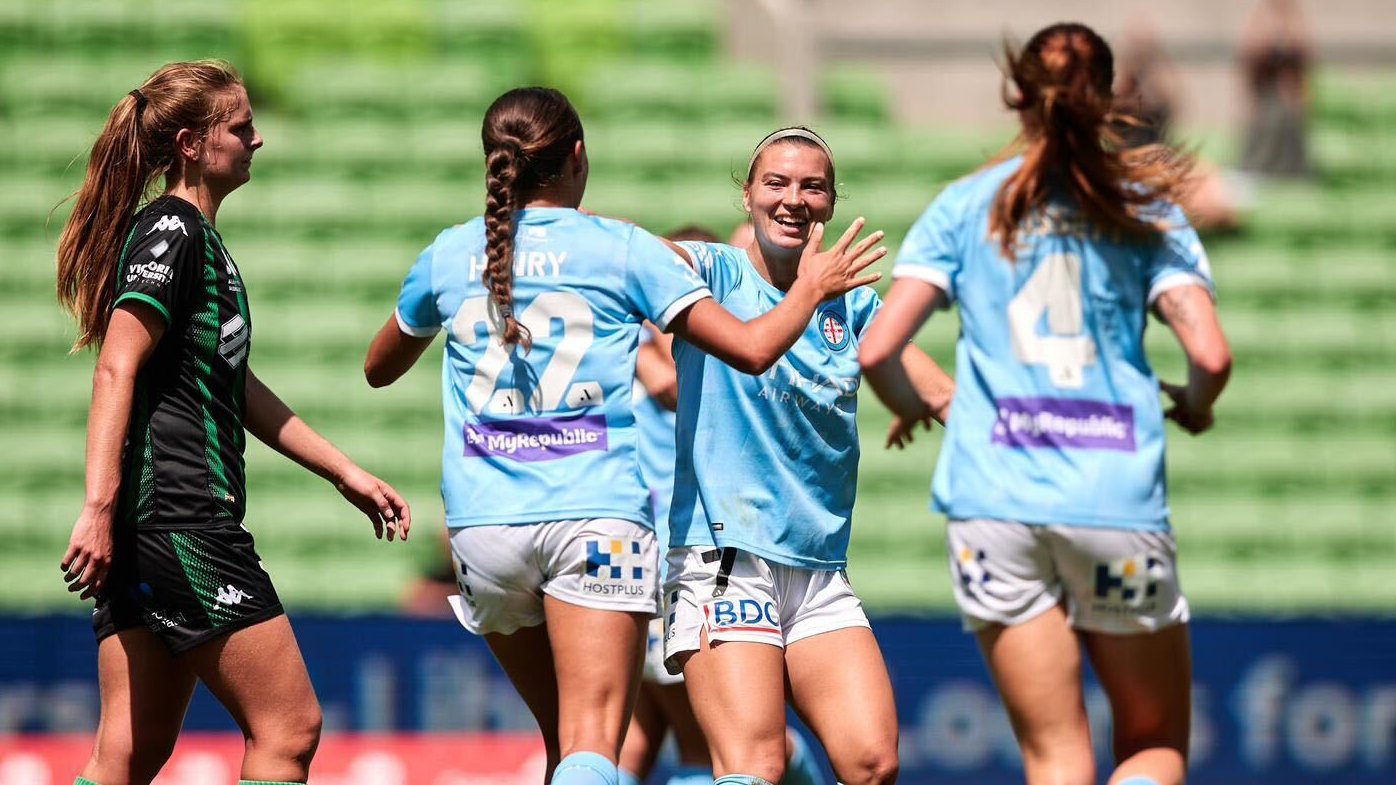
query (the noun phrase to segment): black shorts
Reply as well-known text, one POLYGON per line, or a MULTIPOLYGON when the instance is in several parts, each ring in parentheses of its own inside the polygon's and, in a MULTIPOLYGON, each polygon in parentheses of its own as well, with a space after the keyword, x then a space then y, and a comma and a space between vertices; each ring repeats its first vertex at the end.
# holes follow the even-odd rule
POLYGON ((146 626, 177 656, 218 636, 274 617, 284 612, 274 588, 255 551, 252 534, 240 524, 230 522, 191 529, 145 531, 120 526, 115 539, 111 572, 94 610, 93 627, 98 641, 125 629, 146 626))

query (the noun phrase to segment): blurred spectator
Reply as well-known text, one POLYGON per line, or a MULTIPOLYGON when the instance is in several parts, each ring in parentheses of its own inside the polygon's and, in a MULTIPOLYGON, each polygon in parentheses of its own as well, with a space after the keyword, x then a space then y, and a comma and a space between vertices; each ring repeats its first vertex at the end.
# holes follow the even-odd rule
POLYGON ((1179 77, 1176 69, 1163 49, 1152 23, 1140 18, 1132 25, 1122 45, 1115 90, 1116 108, 1140 122, 1132 123, 1116 122, 1115 128, 1125 146, 1131 148, 1157 143, 1167 143, 1179 96, 1179 77))
MULTIPOLYGON (((1137 148, 1152 144, 1173 144, 1172 125, 1182 98, 1181 80, 1176 68, 1164 49, 1151 21, 1140 17, 1133 23, 1124 38, 1118 63, 1115 97, 1115 110, 1129 116, 1129 120, 1115 120, 1113 128, 1126 148, 1137 148)), ((1230 231, 1239 228, 1236 190, 1217 167, 1198 158, 1196 162, 1190 186, 1182 195, 1182 205, 1194 227, 1202 231, 1230 231)))
POLYGON ((1242 163, 1242 169, 1256 174, 1293 177, 1310 175, 1311 170, 1306 141, 1306 117, 1309 95, 1309 72, 1312 60, 1310 38, 1296 0, 1261 0, 1254 9, 1244 30, 1242 42, 1242 62, 1251 96, 1250 116, 1245 133, 1242 163))

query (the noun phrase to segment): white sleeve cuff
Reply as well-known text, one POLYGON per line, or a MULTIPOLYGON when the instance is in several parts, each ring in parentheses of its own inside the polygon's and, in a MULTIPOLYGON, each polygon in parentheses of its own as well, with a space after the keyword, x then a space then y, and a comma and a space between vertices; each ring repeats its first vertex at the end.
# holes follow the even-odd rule
POLYGON ((711 291, 705 286, 685 295, 672 303, 655 321, 656 326, 662 331, 667 332, 671 320, 700 300, 713 297, 711 291))
POLYGON ((395 309, 395 317, 398 325, 401 332, 412 337, 425 338, 432 337, 440 331, 440 326, 436 325, 425 327, 415 327, 408 324, 404 319, 400 311, 395 309))
POLYGON ((930 284, 942 290, 950 302, 955 299, 954 288, 949 276, 941 270, 921 264, 898 264, 893 267, 892 274, 893 279, 902 278, 913 278, 930 284))
POLYGON ((1215 301, 1215 291, 1211 281, 1200 275, 1188 272, 1175 272, 1166 275, 1156 281, 1149 291, 1146 300, 1147 306, 1152 306, 1160 295, 1169 290, 1183 286, 1193 285, 1202 286, 1215 301))

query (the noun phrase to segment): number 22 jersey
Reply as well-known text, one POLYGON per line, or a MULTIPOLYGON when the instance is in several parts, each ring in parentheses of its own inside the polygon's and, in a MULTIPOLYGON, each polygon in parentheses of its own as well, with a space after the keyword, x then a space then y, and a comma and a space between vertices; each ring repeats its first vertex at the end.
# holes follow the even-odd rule
POLYGON ((1018 229, 1016 260, 1003 257, 998 239, 989 235, 987 215, 1001 185, 1022 163, 1015 158, 953 183, 935 200, 911 230, 894 267, 893 278, 917 278, 937 286, 960 307, 961 329, 956 358, 957 386, 946 437, 933 482, 933 507, 954 519, 989 518, 1036 524, 1061 524, 1161 531, 1169 527, 1164 478, 1164 433, 1158 382, 1142 346, 1147 310, 1161 293, 1174 286, 1196 284, 1212 290, 1208 263, 1197 236, 1178 208, 1162 204, 1155 214, 1168 228, 1154 243, 1103 236, 1069 200, 1056 200, 1028 217, 1018 229))
POLYGON ((635 226, 565 208, 529 208, 516 212, 513 314, 531 334, 532 348, 501 346, 492 302, 481 278, 487 264, 483 218, 444 230, 418 258, 403 284, 396 310, 400 330, 421 338, 446 329, 442 390, 445 421, 442 489, 448 527, 609 517, 653 525, 649 494, 640 476, 631 390, 642 320, 649 319, 662 329, 692 304, 711 295, 705 283, 662 242, 635 226))

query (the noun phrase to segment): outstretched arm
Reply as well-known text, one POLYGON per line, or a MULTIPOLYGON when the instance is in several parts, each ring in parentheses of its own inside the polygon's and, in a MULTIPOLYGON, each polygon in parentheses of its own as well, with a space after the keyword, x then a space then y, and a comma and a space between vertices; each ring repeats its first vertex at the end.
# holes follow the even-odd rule
POLYGON ((411 525, 410 508, 400 495, 389 485, 361 468, 302 420, 248 368, 246 380, 246 429, 261 441, 321 477, 331 482, 344 497, 365 514, 374 525, 375 535, 381 539, 385 533, 390 542, 399 533, 405 540, 411 525))
MULTIPOLYGON (((819 251, 825 225, 816 224, 800 261, 799 273, 794 284, 775 308, 747 322, 738 319, 711 298, 700 300, 671 321, 669 329, 692 344, 736 369, 749 374, 763 374, 800 338, 820 303, 840 296, 856 287, 873 283, 880 279, 881 273, 861 275, 862 271, 886 255, 886 247, 871 248, 884 237, 880 230, 854 245, 854 240, 863 227, 865 221, 861 217, 853 222, 834 246, 827 251, 819 251)), ((692 261, 686 252, 680 250, 681 256, 692 261)))
POLYGON ((1227 383, 1231 368, 1232 358, 1228 343, 1220 325, 1215 307, 1209 292, 1200 285, 1186 285, 1168 289, 1159 295, 1155 305, 1158 315, 1175 334, 1187 358, 1188 364, 1188 379, 1186 387, 1160 382, 1161 389, 1172 399, 1174 406, 1165 414, 1192 434, 1202 433, 1213 425, 1212 407, 1227 383))

